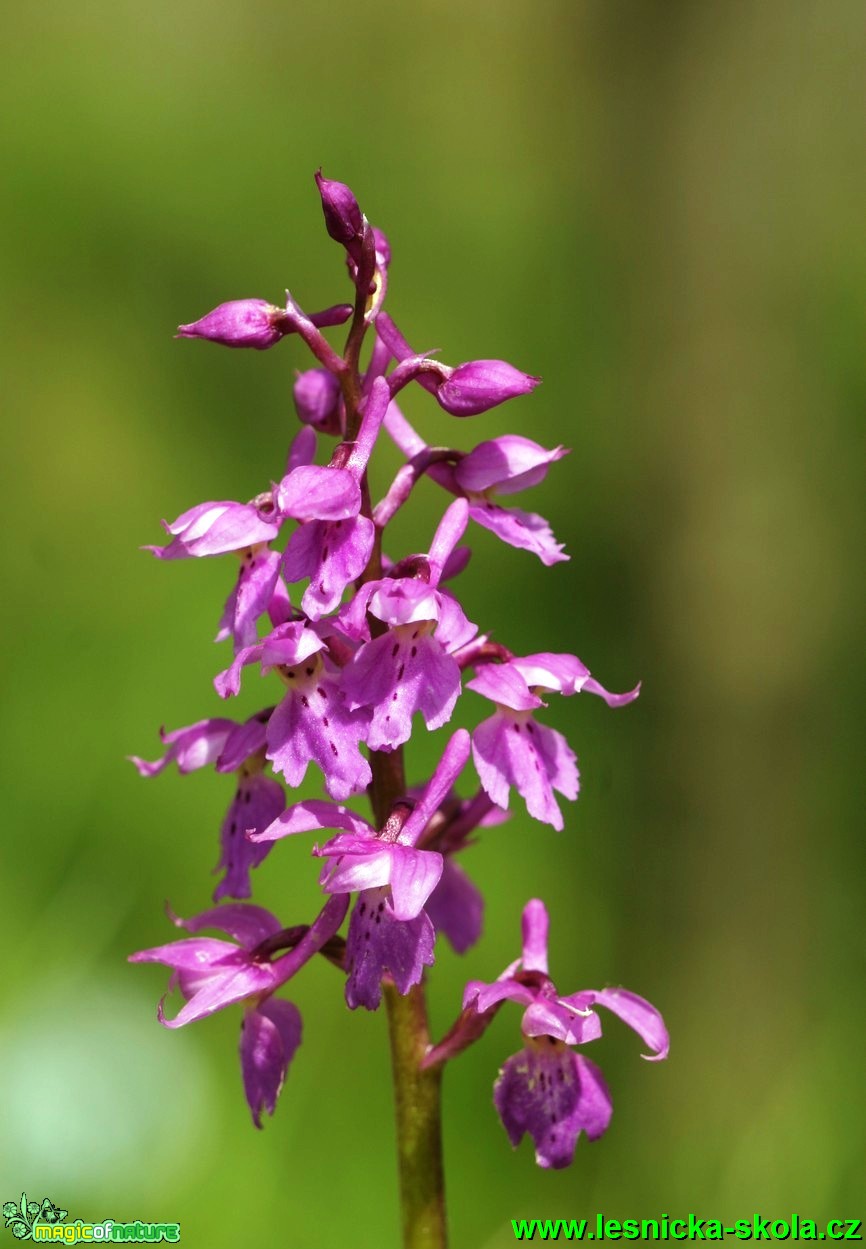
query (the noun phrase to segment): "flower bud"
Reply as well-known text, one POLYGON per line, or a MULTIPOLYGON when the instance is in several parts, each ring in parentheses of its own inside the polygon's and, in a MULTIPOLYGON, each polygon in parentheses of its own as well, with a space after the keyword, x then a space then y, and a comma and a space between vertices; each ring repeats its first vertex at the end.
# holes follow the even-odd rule
POLYGON ((451 373, 449 377, 437 387, 436 397, 441 407, 454 416, 463 417, 479 414, 511 398, 528 393, 538 384, 541 379, 524 373, 504 361, 498 360, 476 360, 458 366, 451 373))
POLYGON ((326 433, 340 433, 339 409, 340 389, 339 383, 333 374, 323 369, 311 369, 299 373, 294 384, 293 393, 297 415, 302 422, 326 433))
POLYGON ((285 324, 285 311, 261 299, 244 299, 223 303, 197 321, 178 327, 177 337, 207 339, 229 347, 246 347, 262 350, 275 345, 291 328, 285 324))
POLYGON ((364 224, 362 213, 351 189, 342 183, 324 178, 320 169, 315 176, 321 198, 327 231, 332 239, 347 247, 362 236, 364 224))

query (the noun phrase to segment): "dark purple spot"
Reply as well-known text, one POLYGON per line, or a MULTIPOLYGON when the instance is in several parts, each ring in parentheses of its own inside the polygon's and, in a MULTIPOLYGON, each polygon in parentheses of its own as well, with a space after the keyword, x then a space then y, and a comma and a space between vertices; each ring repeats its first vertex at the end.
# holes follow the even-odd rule
POLYGON ((314 671, 314 667, 312 666, 308 666, 305 670, 307 676, 311 676, 312 675, 314 671))
POLYGON ((399 642, 396 642, 392 649, 392 657, 394 657, 398 654, 399 648, 399 642))
POLYGON ((405 664, 401 664, 397 675, 397 679, 399 682, 403 678, 405 670, 405 664))
POLYGON ((336 745, 333 740, 330 740, 329 743, 330 748, 334 757, 338 757, 338 750, 336 745))
POLYGON ((305 708, 309 706, 308 698, 304 695, 302 695, 301 700, 302 704, 305 708))
POLYGON ((327 560, 329 552, 329 549, 326 545, 322 550, 321 558, 323 562, 327 560))
POLYGON ((410 653, 412 658, 416 657, 418 648, 416 647, 418 646, 413 646, 410 653))
POLYGON ((322 721, 323 725, 325 728, 329 727, 329 720, 327 717, 323 717, 322 721))
POLYGON ((323 699, 327 699, 327 689, 323 686, 320 686, 316 688, 318 693, 323 699))

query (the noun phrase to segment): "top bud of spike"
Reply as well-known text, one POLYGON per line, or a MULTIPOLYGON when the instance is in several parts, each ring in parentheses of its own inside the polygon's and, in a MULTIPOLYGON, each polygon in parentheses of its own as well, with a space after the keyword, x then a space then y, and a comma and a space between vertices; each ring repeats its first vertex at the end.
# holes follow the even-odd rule
POLYGON ((320 169, 315 176, 321 198, 326 227, 330 237, 348 249, 362 237, 364 230, 364 220, 363 215, 351 189, 346 185, 337 181, 324 178, 320 169))

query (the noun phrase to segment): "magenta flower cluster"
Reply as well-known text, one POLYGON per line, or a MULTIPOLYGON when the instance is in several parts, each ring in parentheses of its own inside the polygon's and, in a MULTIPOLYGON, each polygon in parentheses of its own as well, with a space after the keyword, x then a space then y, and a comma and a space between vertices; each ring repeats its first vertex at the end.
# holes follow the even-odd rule
MULTIPOLYGON (((475 360, 452 367, 414 351, 384 309, 391 249, 383 233, 369 224, 348 187, 318 175, 327 233, 344 248, 354 300, 308 316, 288 294, 282 306, 251 298, 223 304, 178 333, 232 347, 271 348, 289 334, 302 338, 317 362, 294 381, 294 400, 300 422, 282 477, 248 502, 210 501, 193 506, 167 525, 167 544, 149 548, 161 560, 231 555, 238 568, 220 618, 217 641, 232 641, 233 658, 214 680, 220 698, 231 700, 250 666, 268 678, 272 704, 243 722, 218 716, 163 734, 165 752, 157 762, 134 761, 142 775, 153 776, 173 762, 181 773, 207 767, 234 779, 221 833, 215 906, 179 924, 190 936, 132 955, 132 961, 165 963, 184 1003, 171 1019, 160 1002, 159 1019, 172 1029, 238 1003, 243 1007, 240 1053, 244 1089, 255 1124, 273 1110, 302 1033, 300 1013, 277 993, 318 952, 342 970, 348 1007, 378 1008, 384 982, 406 995, 432 965, 440 936, 462 954, 478 940, 482 927, 483 895, 458 862, 479 831, 506 819, 513 789, 534 819, 562 830, 559 795, 573 801, 580 791, 577 758, 562 734, 543 722, 547 696, 593 693, 615 708, 635 699, 640 689, 611 695, 574 654, 514 654, 468 619, 452 586, 470 556, 461 541, 471 521, 549 565, 568 558, 543 517, 512 505, 510 496, 536 485, 566 452, 506 433, 465 450, 429 445, 401 414, 397 397, 413 381, 456 418, 471 417, 533 390, 539 380, 501 360, 475 360), (290 925, 251 902, 251 875, 277 842, 310 832, 328 835, 312 847, 325 904, 312 922, 290 925), (377 804, 373 761, 386 773, 421 722, 430 733, 449 724, 464 690, 484 701, 476 728, 451 731, 428 781, 377 804), (399 558, 386 550, 387 527, 423 476, 445 491, 447 506, 425 549, 399 558), (371 504, 366 468, 384 431, 406 458, 381 501, 371 504), (328 797, 289 802, 286 795, 304 782, 312 765, 328 797), (345 352, 338 354, 321 331, 351 320, 345 352), (380 818, 372 823, 344 803, 367 791, 380 818), (367 368, 358 369, 361 342, 373 339, 367 368), (321 443, 333 440, 325 463, 316 463, 321 443), (228 939, 201 936, 203 929, 219 929, 228 939)), ((579 1051, 600 1035, 599 1005, 632 1026, 656 1059, 666 1057, 669 1041, 660 1015, 648 1002, 623 989, 586 990, 562 997, 547 975, 547 910, 535 899, 523 911, 523 954, 493 983, 469 982, 456 1023, 424 1059, 425 1066, 448 1061, 477 1039, 507 998, 524 1007, 521 1050, 505 1062, 495 1084, 494 1102, 513 1144, 529 1132, 541 1166, 567 1166, 581 1131, 596 1139, 608 1126, 612 1104, 600 1070, 579 1051)))

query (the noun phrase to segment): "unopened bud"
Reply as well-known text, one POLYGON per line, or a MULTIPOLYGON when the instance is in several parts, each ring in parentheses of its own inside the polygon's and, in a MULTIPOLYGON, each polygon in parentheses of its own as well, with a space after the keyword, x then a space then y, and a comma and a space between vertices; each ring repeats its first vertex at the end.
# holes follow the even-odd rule
POLYGON ((527 393, 534 389, 541 379, 524 373, 502 360, 476 360, 458 366, 451 372, 450 376, 439 385, 435 393, 440 406, 454 416, 465 417, 479 414, 507 400, 527 393))
POLYGON ((244 299, 223 303, 197 321, 178 327, 177 337, 206 339, 230 347, 245 347, 261 350, 273 346, 291 330, 289 326, 280 324, 286 315, 283 310, 261 299, 244 299))
POLYGON ((322 432, 336 434, 340 432, 339 410, 340 388, 339 383, 333 374, 323 369, 311 369, 299 373, 294 384, 293 393, 297 415, 302 422, 322 432))
POLYGON ((324 178, 320 169, 315 176, 321 198, 327 231, 332 239, 347 247, 362 236, 364 223, 362 213, 351 189, 342 183, 324 178))

